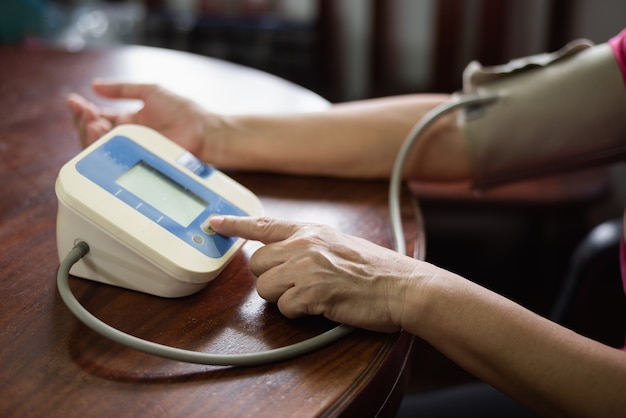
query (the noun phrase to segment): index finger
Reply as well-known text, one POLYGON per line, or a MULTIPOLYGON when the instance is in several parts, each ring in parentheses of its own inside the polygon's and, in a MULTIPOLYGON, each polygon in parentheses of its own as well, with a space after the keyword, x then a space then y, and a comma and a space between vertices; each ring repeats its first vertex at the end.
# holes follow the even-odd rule
POLYGON ((101 80, 94 80, 92 83, 92 87, 96 93, 107 98, 128 99, 138 99, 143 101, 159 87, 154 84, 120 82, 101 80))
POLYGON ((214 231, 220 234, 228 236, 237 236, 246 239, 259 241, 265 244, 281 241, 287 239, 295 233, 299 226, 297 223, 265 217, 256 218, 218 215, 214 215, 209 220, 209 224, 214 231))

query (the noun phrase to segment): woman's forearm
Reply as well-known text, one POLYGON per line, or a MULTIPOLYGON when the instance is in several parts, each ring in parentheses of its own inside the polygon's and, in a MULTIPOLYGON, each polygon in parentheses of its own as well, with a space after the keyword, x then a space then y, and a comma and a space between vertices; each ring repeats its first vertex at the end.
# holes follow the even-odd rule
POLYGON ((581 336, 531 312, 507 299, 449 272, 441 271, 429 280, 419 293, 415 292, 411 297, 420 299, 407 302, 406 306, 418 307, 417 310, 406 309, 401 323, 405 329, 423 338, 465 369, 524 403, 536 407, 540 413, 550 416, 579 416, 608 417, 621 415, 626 409, 626 353, 581 336))
MULTIPOLYGON (((277 171, 294 174, 307 174, 362 178, 388 178, 400 145, 415 123, 434 107, 449 100, 449 95, 426 95, 425 94, 362 101, 335 105, 325 112, 274 116, 239 116, 225 117, 227 128, 218 163, 220 167, 252 170, 277 171)), ((450 115, 439 120, 426 133, 414 150, 407 164, 406 177, 442 180, 464 179, 469 176, 469 164, 464 141, 457 127, 454 117, 450 115)))

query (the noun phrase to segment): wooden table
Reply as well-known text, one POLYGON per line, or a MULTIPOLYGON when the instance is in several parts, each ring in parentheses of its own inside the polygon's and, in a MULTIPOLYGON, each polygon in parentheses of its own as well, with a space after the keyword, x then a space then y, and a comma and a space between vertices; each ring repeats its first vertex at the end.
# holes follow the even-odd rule
MULTIPOLYGON (((142 47, 123 48, 75 53, 42 49, 0 49, 0 262, 0 279, 3 297, 0 310, 0 416, 6 417, 243 416, 265 417, 356 416, 393 415, 406 381, 407 361, 412 339, 405 332, 392 335, 358 331, 322 350, 285 362, 256 367, 238 368, 193 365, 162 359, 128 349, 99 336, 81 324, 63 304, 56 289, 55 278, 58 265, 55 234, 56 202, 53 185, 59 168, 81 150, 64 99, 68 92, 77 91, 93 99, 88 87, 92 77, 114 77, 138 81, 155 81, 197 100, 210 109, 226 112, 273 111, 316 111, 328 106, 325 100, 308 91, 263 73, 190 54, 142 47)), ((248 257, 258 244, 249 242, 222 274, 199 294, 177 300, 163 299, 74 278, 70 282, 80 301, 99 318, 125 331, 156 342, 215 353, 237 353, 263 350, 294 343, 334 326, 322 318, 287 319, 255 293, 255 278, 247 268, 248 257)), ((385 182, 340 180, 252 173, 228 173, 260 196, 269 216, 324 222, 338 229, 390 247, 385 182)), ((417 236, 412 210, 408 203, 403 207, 408 237, 417 236)))

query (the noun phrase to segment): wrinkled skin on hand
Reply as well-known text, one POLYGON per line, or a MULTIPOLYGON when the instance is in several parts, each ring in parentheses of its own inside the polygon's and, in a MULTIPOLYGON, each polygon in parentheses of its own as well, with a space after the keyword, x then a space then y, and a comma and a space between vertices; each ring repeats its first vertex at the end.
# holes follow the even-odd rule
POLYGON ((344 234, 323 225, 290 222, 267 218, 242 218, 217 216, 211 219, 211 226, 219 233, 264 242, 265 246, 257 250, 250 259, 250 269, 258 278, 257 287, 259 295, 269 301, 277 303, 280 310, 286 317, 297 317, 303 315, 322 315, 334 321, 376 331, 393 332, 399 330, 405 302, 405 295, 413 279, 414 271, 420 262, 360 238, 344 234))

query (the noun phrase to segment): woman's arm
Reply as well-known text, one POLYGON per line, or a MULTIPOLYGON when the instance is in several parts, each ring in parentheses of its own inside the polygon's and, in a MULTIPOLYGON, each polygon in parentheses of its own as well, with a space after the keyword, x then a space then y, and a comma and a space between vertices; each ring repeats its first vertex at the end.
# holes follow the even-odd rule
POLYGON ((440 270, 419 286, 420 292, 409 291, 400 322, 402 327, 426 340, 460 366, 545 416, 567 416, 610 417, 623 415, 626 407, 626 353, 581 336, 534 313, 507 299, 450 272, 440 270))
MULTIPOLYGON (((420 94, 362 101, 335 105, 325 112, 275 116, 236 116, 225 118, 227 125, 223 151, 217 161, 219 166, 260 170, 277 170, 289 173, 324 175, 361 178, 385 178, 389 176, 398 151, 406 136, 417 121, 433 108, 450 100, 448 95, 429 95, 420 94)), ((458 130, 454 116, 450 115, 440 119, 426 133, 415 147, 408 163, 405 176, 414 178, 444 180, 465 179, 469 177, 469 162, 464 140, 458 130)))
MULTIPOLYGON (((68 104, 74 114, 75 123, 84 145, 90 143, 117 125, 125 123, 138 123, 155 129, 218 168, 269 171, 297 174, 324 175, 343 177, 374 178, 388 177, 398 149, 413 125, 431 109, 449 100, 449 95, 431 95, 421 94, 369 100, 335 105, 323 112, 278 115, 243 115, 229 116, 210 113, 190 101, 154 85, 119 83, 93 82, 93 89, 97 94, 110 99, 137 99, 143 102, 143 108, 134 112, 108 112, 76 95, 68 97, 68 104)), ((439 119, 429 130, 415 148, 407 167, 406 175, 415 178, 438 180, 464 179, 469 177, 469 163, 465 144, 453 115, 439 119)))
POLYGON ((289 317, 304 315, 323 315, 334 321, 376 331, 392 332, 403 329, 427 341, 462 367, 545 416, 615 417, 623 415, 626 410, 626 353, 590 340, 537 315, 519 305, 464 278, 430 264, 404 256, 361 239, 345 235, 324 226, 290 222, 264 218, 258 219, 215 216, 210 224, 218 233, 262 241, 266 245, 255 252, 250 260, 250 269, 258 276, 257 289, 262 297, 277 304, 282 313, 289 317))

